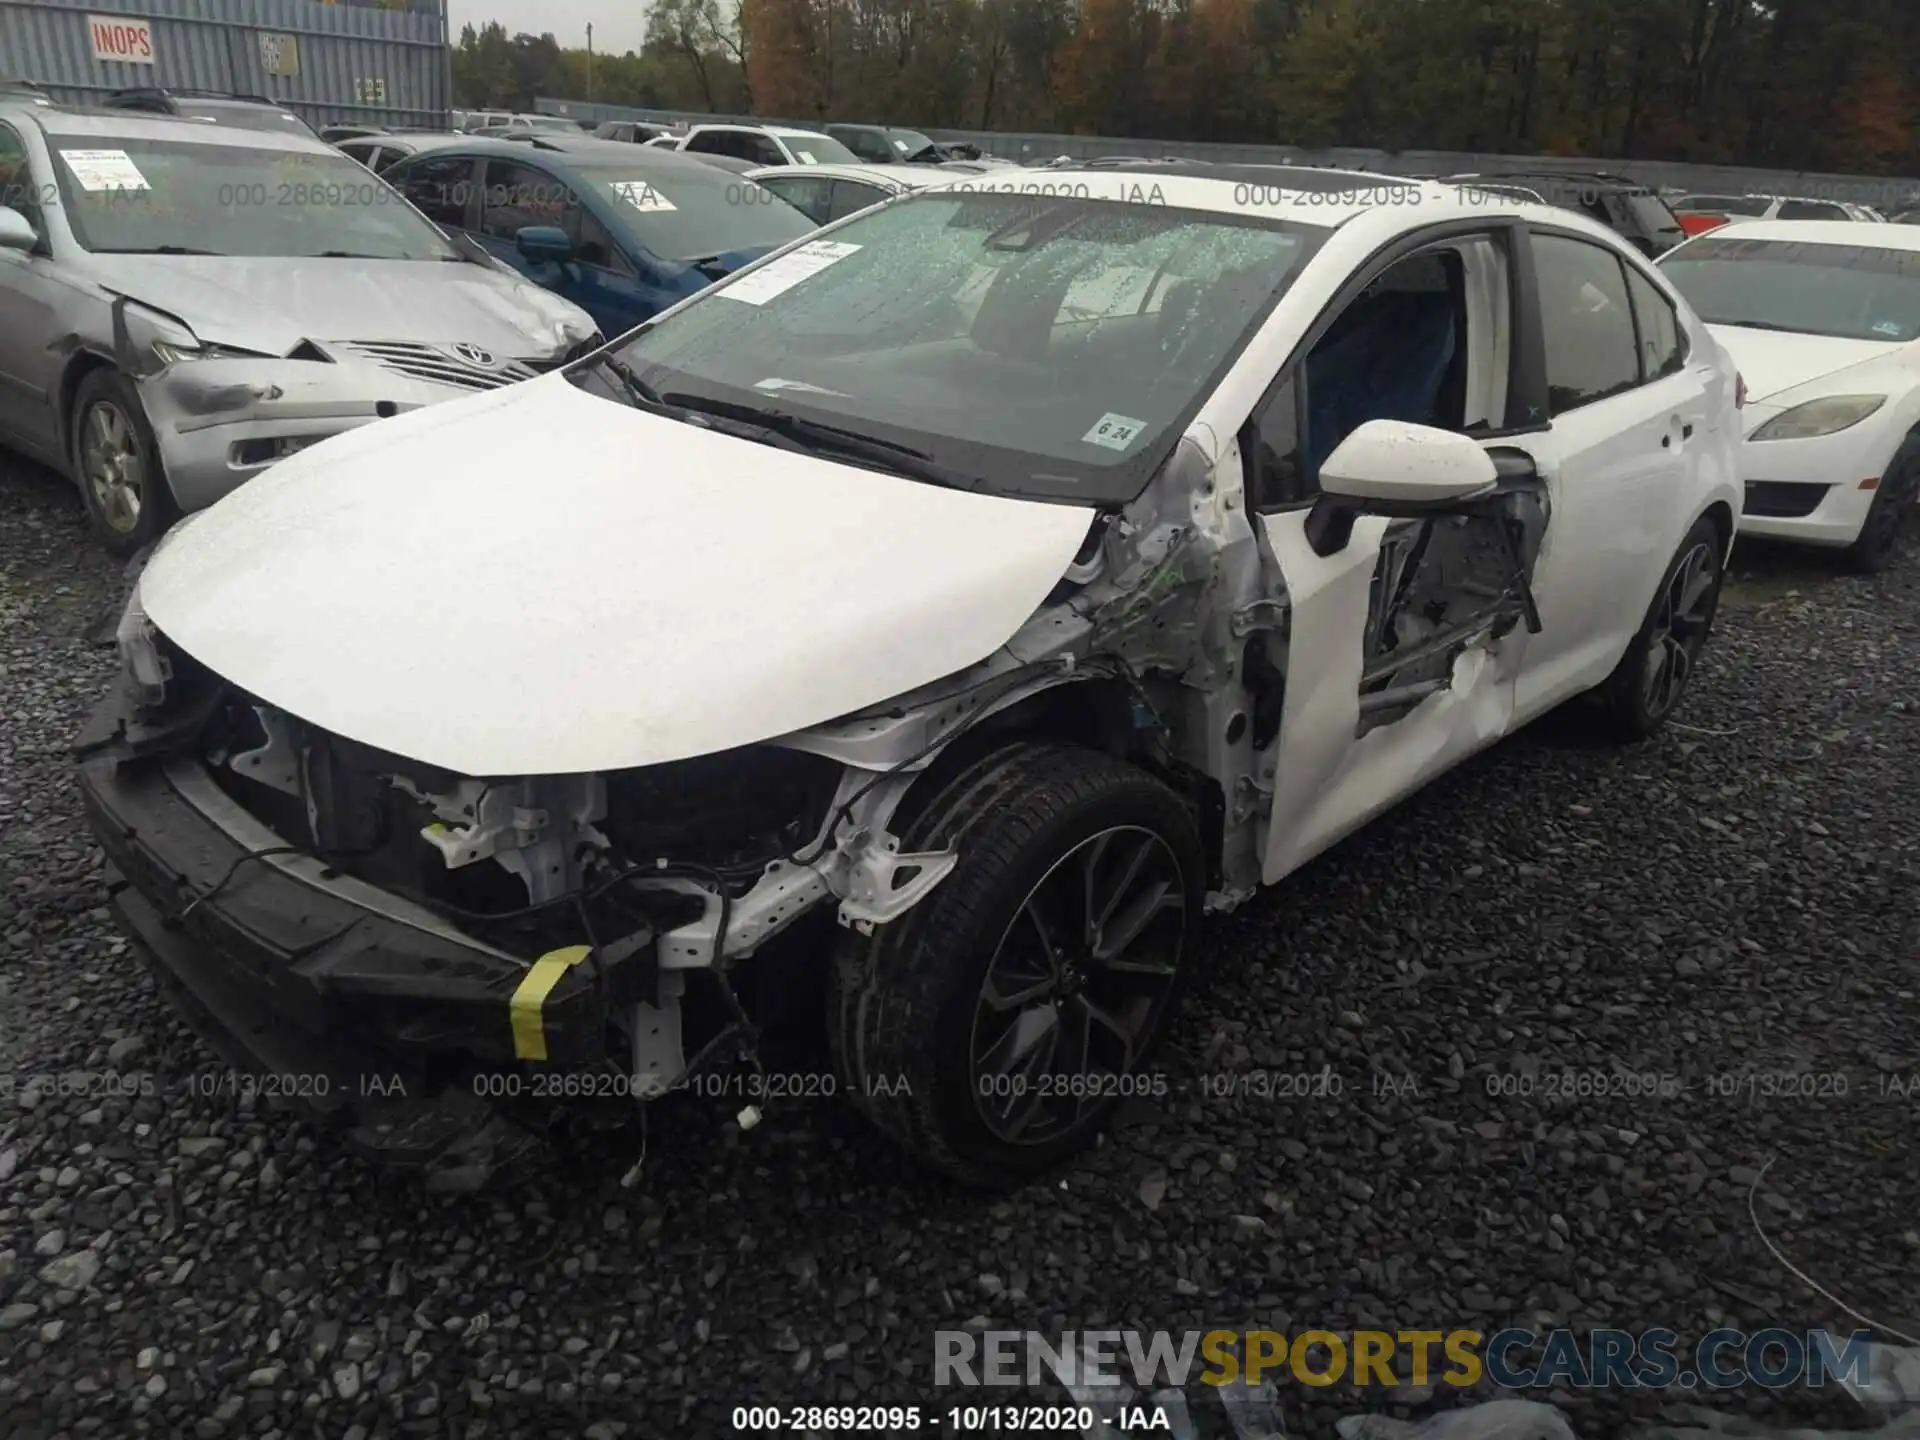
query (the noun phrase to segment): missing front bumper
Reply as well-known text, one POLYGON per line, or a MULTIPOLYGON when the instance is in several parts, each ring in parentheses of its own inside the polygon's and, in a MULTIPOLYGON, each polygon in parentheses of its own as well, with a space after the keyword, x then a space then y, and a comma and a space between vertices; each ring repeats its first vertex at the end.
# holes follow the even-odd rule
POLYGON ((111 909, 177 1010, 237 1073, 272 1078, 257 1091, 341 1132, 348 1146, 375 1159, 424 1173, 432 1188, 465 1189, 534 1148, 538 1136, 564 1112, 588 1110, 566 1087, 500 1083, 500 1076, 525 1076, 529 1024, 546 1055, 539 1072, 604 1069, 609 1061, 607 1009, 592 966, 571 965, 550 976, 530 1016, 525 986, 534 964, 474 940, 407 902, 338 874, 307 854, 259 854, 283 842, 241 810, 192 762, 128 756, 114 740, 121 721, 110 702, 82 740, 81 786, 89 822, 107 857, 111 909))

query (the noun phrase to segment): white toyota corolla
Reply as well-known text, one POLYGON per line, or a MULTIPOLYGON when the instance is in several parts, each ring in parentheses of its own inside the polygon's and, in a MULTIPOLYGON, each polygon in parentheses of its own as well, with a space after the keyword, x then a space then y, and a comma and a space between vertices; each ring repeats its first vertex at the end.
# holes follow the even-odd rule
POLYGON ((277 1093, 339 1113, 354 1143, 467 1185, 568 1111, 614 1115, 679 1085, 754 1098, 844 1093, 925 1162, 971 1183, 1015 1181, 1088 1141, 1116 1100, 1165 1086, 1146 1064, 1195 961, 1201 915, 1247 901, 1421 785, 1555 705, 1582 696, 1619 736, 1648 737, 1676 708, 1706 641, 1739 511, 1737 373, 1710 333, 1630 244, 1568 211, 1436 184, 1318 170, 1156 166, 1000 173, 886 202, 777 252, 560 373, 318 444, 171 533, 147 564, 120 628, 125 678, 78 746, 91 820, 111 862, 115 909, 186 1012, 239 1061, 300 1080, 277 1093), (781 1069, 770 1029, 800 1013, 824 1022, 837 1067, 819 1075, 781 1069))
POLYGON ((1837 221, 1735 223, 1688 242, 1663 256, 1660 266, 1734 358, 1746 382, 1743 532, 1840 550, 1845 561, 1860 570, 1879 570, 1894 556, 1900 531, 1920 487, 1920 230, 1837 221))

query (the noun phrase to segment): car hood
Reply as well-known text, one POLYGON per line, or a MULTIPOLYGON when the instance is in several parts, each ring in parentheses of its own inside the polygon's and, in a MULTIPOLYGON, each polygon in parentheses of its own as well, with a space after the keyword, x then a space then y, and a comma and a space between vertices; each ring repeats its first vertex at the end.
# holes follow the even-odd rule
POLYGON ((470 342, 504 356, 528 359, 546 357, 587 337, 594 327, 589 317, 571 303, 493 267, 474 263, 152 255, 93 255, 87 269, 101 286, 181 319, 204 341, 281 356, 304 340, 470 342))
POLYGON ((1707 327, 1733 358, 1747 386, 1749 399, 1758 401, 1862 363, 1880 359, 1904 348, 1900 342, 1877 342, 1765 330, 1713 323, 1707 327))
POLYGON ((1092 510, 960 492, 754 443, 596 398, 557 374, 362 427, 286 460, 174 530, 154 553, 140 580, 140 600, 155 625, 185 652, 253 696, 340 735, 413 759, 475 777, 611 770, 663 763, 778 737, 889 699, 984 659, 1013 636, 1059 580, 1088 534, 1092 510))

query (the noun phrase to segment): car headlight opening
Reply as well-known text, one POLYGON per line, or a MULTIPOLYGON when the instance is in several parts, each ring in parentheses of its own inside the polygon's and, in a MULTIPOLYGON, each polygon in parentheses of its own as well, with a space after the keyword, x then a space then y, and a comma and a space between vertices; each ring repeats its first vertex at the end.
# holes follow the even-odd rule
POLYGON ((128 687, 145 707, 156 707, 164 702, 168 683, 173 677, 172 662, 161 648, 159 633, 147 615, 141 602, 140 591, 137 582, 116 628, 116 645, 128 687))
POLYGON ((1755 441, 1814 438, 1837 433, 1861 422, 1884 407, 1886 395, 1839 395, 1811 400, 1790 408, 1757 428, 1749 438, 1755 441))

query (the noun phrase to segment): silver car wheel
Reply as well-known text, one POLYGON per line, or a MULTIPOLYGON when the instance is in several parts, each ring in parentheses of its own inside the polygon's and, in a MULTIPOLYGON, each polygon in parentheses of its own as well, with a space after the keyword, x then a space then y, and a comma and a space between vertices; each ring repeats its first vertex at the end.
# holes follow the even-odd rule
POLYGON ((102 520, 117 534, 131 534, 140 523, 145 493, 147 467, 139 438, 133 423, 117 404, 98 399, 87 409, 81 424, 81 469, 102 520))

